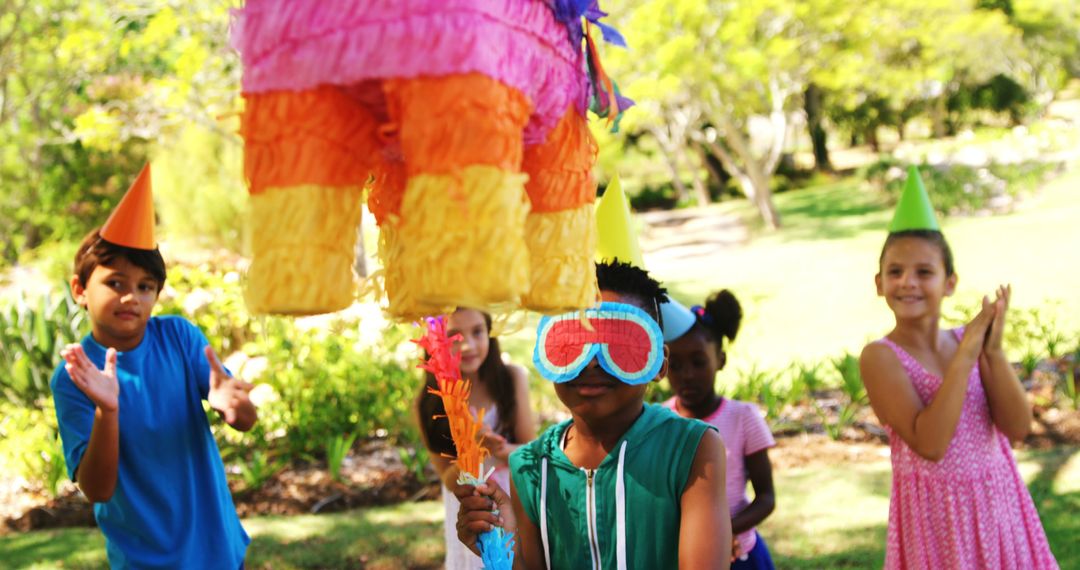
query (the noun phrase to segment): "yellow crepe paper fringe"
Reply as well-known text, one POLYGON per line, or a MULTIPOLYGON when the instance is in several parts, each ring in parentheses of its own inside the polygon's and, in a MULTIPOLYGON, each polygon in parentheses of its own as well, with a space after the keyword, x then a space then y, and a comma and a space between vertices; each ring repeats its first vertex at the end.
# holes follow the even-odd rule
POLYGON ((525 224, 526 240, 530 257, 530 290, 523 300, 523 305, 530 310, 551 314, 561 313, 591 306, 596 302, 598 292, 593 255, 596 247, 597 233, 593 204, 586 204, 578 208, 558 212, 530 213, 525 224))
POLYGON ((383 280, 382 291, 386 296, 388 303, 386 311, 391 317, 403 321, 415 321, 427 316, 451 313, 456 307, 432 304, 423 302, 415 296, 416 290, 407 286, 404 275, 399 264, 395 260, 400 259, 402 255, 402 243, 398 232, 399 218, 392 215, 380 226, 378 254, 383 268, 379 277, 383 280))
POLYGON ((528 285, 528 256, 524 236, 525 221, 529 208, 524 188, 528 176, 482 165, 473 165, 447 175, 420 174, 410 178, 403 199, 399 224, 391 242, 382 242, 389 248, 384 257, 387 267, 400 271, 400 281, 388 272, 387 287, 392 314, 408 314, 422 307, 449 305, 484 309, 506 303, 518 304, 528 285), (394 306, 407 300, 414 300, 416 306, 394 306))
POLYGON ((305 315, 336 311, 349 306, 354 300, 355 276, 353 270, 354 247, 361 215, 361 187, 302 186, 269 189, 251 196, 251 238, 253 261, 248 273, 248 286, 244 295, 251 313, 270 313, 292 315, 305 315))

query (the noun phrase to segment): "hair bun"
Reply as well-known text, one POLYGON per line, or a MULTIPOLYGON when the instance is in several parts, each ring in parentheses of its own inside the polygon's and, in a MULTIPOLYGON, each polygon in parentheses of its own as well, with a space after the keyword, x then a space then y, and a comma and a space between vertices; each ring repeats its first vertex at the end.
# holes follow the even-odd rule
POLYGON ((725 337, 730 341, 734 340, 738 332, 743 314, 740 303, 731 291, 724 289, 710 296, 703 307, 703 315, 699 316, 700 321, 709 328, 716 338, 725 337))

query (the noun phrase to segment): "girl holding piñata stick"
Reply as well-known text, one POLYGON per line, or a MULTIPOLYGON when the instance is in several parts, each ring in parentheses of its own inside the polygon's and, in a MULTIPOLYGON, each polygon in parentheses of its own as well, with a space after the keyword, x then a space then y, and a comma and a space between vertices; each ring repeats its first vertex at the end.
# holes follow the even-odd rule
POLYGON ((535 438, 536 422, 529 403, 527 373, 523 367, 503 362, 497 338, 490 336, 491 320, 488 314, 463 307, 442 320, 430 321, 427 335, 419 342, 430 358, 425 365, 427 381, 415 405, 422 436, 443 484, 442 492, 446 515, 446 569, 477 569, 483 567, 482 561, 459 542, 454 524, 457 518, 458 502, 453 493, 464 471, 480 478, 488 474, 501 484, 508 483, 507 456, 520 445, 535 438))

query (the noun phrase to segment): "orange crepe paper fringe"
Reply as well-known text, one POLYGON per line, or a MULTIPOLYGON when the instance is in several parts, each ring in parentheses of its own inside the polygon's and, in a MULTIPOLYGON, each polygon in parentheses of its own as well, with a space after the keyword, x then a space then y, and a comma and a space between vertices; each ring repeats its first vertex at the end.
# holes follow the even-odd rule
POLYGON ((480 434, 485 410, 481 409, 477 416, 473 415, 468 404, 471 387, 469 380, 462 378, 460 372, 460 352, 453 350, 453 342, 461 336, 447 337, 446 322, 444 317, 426 318, 426 330, 424 336, 414 342, 423 348, 429 357, 419 366, 434 375, 439 389, 429 388, 429 392, 440 397, 443 401, 446 412, 445 416, 450 426, 451 437, 457 450, 457 457, 452 459, 461 472, 466 473, 478 480, 487 480, 482 471, 484 461, 491 453, 481 444, 482 438, 480 434))

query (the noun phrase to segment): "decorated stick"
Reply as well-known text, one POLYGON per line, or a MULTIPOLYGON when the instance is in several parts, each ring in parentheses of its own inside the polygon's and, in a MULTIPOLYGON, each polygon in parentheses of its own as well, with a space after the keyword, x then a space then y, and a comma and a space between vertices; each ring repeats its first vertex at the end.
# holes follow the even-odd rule
MULTIPOLYGON (((426 318, 426 330, 424 336, 414 341, 427 352, 429 358, 419 366, 435 377, 438 389, 429 388, 429 392, 440 397, 443 402, 450 427, 451 436, 457 451, 457 457, 452 460, 459 468, 458 484, 477 486, 486 482, 493 470, 483 472, 483 461, 490 453, 482 444, 481 428, 485 411, 481 409, 475 417, 468 406, 471 385, 469 380, 462 378, 460 371, 460 352, 453 351, 453 343, 458 337, 447 337, 446 322, 443 317, 426 318)), ((508 570, 512 568, 514 538, 501 527, 496 527, 492 530, 482 533, 478 538, 478 545, 484 567, 489 570, 508 570)))

